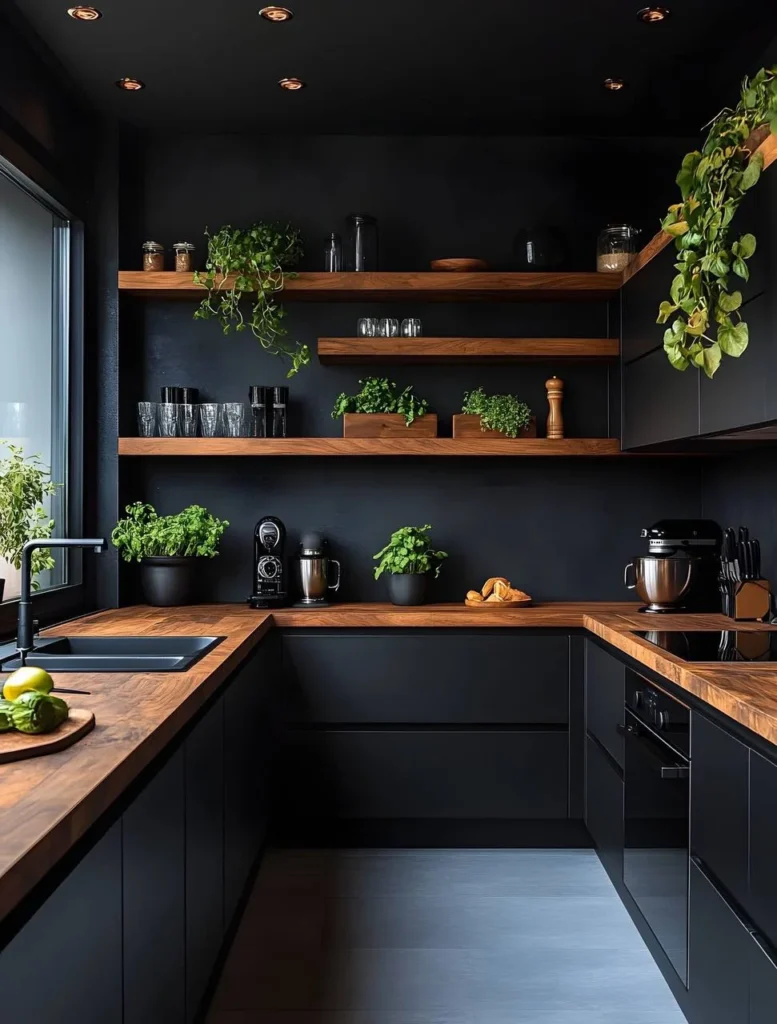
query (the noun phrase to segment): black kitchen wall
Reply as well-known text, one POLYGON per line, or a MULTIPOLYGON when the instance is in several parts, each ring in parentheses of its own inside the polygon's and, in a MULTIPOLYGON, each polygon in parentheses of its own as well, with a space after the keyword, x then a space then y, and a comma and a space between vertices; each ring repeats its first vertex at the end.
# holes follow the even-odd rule
MULTIPOLYGON (((673 178, 686 141, 533 138, 172 136, 151 138, 134 153, 143 169, 133 198, 122 203, 122 265, 137 268, 143 239, 194 241, 204 255, 203 228, 262 219, 288 220, 303 230, 306 253, 302 269, 321 270, 324 238, 352 211, 373 213, 380 221, 382 270, 426 269, 433 257, 478 255, 497 267, 513 266, 512 239, 518 229, 536 223, 555 225, 568 239, 567 269, 594 269, 596 232, 609 221, 636 223, 652 236, 661 210, 673 197, 673 178)), ((384 592, 371 578, 372 556, 399 525, 432 523, 436 542, 451 553, 435 592, 439 600, 455 600, 490 574, 505 574, 540 599, 617 599, 623 596, 622 564, 640 550, 639 528, 662 516, 700 514, 700 471, 695 463, 672 459, 566 459, 126 458, 122 466, 122 500, 149 499, 164 513, 198 501, 232 522, 219 559, 208 570, 215 600, 240 600, 250 588, 253 525, 262 514, 280 515, 294 540, 306 528, 325 531, 344 564, 344 598, 380 600, 384 592)), ((337 436, 343 428, 328 415, 340 390, 354 391, 359 377, 384 374, 428 397, 446 435, 465 391, 477 386, 515 392, 531 403, 543 435, 547 408, 544 381, 555 373, 566 381, 565 417, 568 436, 604 437, 618 434, 607 410, 617 406, 618 365, 557 362, 407 366, 321 366, 314 354, 318 336, 354 336, 359 315, 421 316, 426 335, 605 337, 618 334, 605 302, 537 304, 287 304, 289 332, 312 347, 313 363, 291 381, 291 433, 337 436)), ((223 336, 217 323, 194 322, 192 303, 122 299, 121 433, 134 433, 134 402, 157 397, 160 384, 198 385, 205 401, 245 400, 249 384, 284 384, 284 366, 263 352, 250 334, 223 336)), ((124 600, 135 596, 129 575, 124 600)))

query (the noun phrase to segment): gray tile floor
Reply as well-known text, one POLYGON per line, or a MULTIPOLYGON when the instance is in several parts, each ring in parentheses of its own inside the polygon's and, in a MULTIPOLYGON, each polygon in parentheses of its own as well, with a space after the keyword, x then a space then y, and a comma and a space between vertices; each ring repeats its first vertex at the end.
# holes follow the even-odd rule
POLYGON ((684 1017, 592 850, 375 850, 309 851, 271 850, 261 870, 208 1017, 208 1024, 685 1024, 684 1017))

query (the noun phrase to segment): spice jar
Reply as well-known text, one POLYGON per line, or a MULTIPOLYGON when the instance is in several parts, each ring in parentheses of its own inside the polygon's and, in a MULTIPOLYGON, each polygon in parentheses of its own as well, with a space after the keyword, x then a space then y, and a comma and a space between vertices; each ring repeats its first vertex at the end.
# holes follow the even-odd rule
POLYGON ((164 248, 160 243, 152 241, 146 241, 143 245, 143 270, 147 272, 158 272, 164 270, 164 248))
POLYGON ((597 271, 602 272, 623 272, 636 254, 636 238, 639 233, 637 229, 625 224, 609 225, 599 233, 597 248, 597 271))
POLYGON ((176 272, 189 273, 193 271, 193 260, 192 255, 196 247, 189 242, 176 242, 173 247, 175 254, 175 268, 176 272))

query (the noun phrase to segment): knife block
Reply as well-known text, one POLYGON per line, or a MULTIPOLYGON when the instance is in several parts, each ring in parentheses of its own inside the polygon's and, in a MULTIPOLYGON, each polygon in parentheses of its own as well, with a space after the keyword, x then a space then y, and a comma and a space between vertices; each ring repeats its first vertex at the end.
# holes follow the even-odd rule
POLYGON ((732 618, 738 621, 769 621, 771 617, 772 595, 769 581, 765 579, 745 581, 739 584, 734 594, 734 606, 732 618))

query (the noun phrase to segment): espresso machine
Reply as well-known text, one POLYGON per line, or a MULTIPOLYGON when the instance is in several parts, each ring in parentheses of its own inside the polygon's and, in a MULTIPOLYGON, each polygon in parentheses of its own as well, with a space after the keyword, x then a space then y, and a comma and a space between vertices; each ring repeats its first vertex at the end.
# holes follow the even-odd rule
POLYGON ((658 521, 640 534, 648 543, 648 553, 639 556, 625 567, 624 582, 629 590, 634 590, 647 605, 639 610, 650 614, 682 611, 703 612, 721 612, 721 595, 719 587, 720 562, 723 536, 721 526, 712 520, 667 520, 658 521))
POLYGON ((309 532, 302 536, 297 562, 298 566, 298 580, 301 598, 296 606, 302 608, 327 606, 329 604, 328 591, 338 592, 340 586, 341 576, 341 566, 339 561, 330 557, 328 542, 319 533, 309 532), (330 583, 333 568, 337 570, 334 581, 330 583))
POLYGON ((286 533, 285 527, 281 520, 272 516, 265 516, 256 525, 254 535, 254 571, 253 592, 247 603, 254 608, 267 608, 281 606, 286 602, 288 585, 286 563, 284 556, 286 533))

